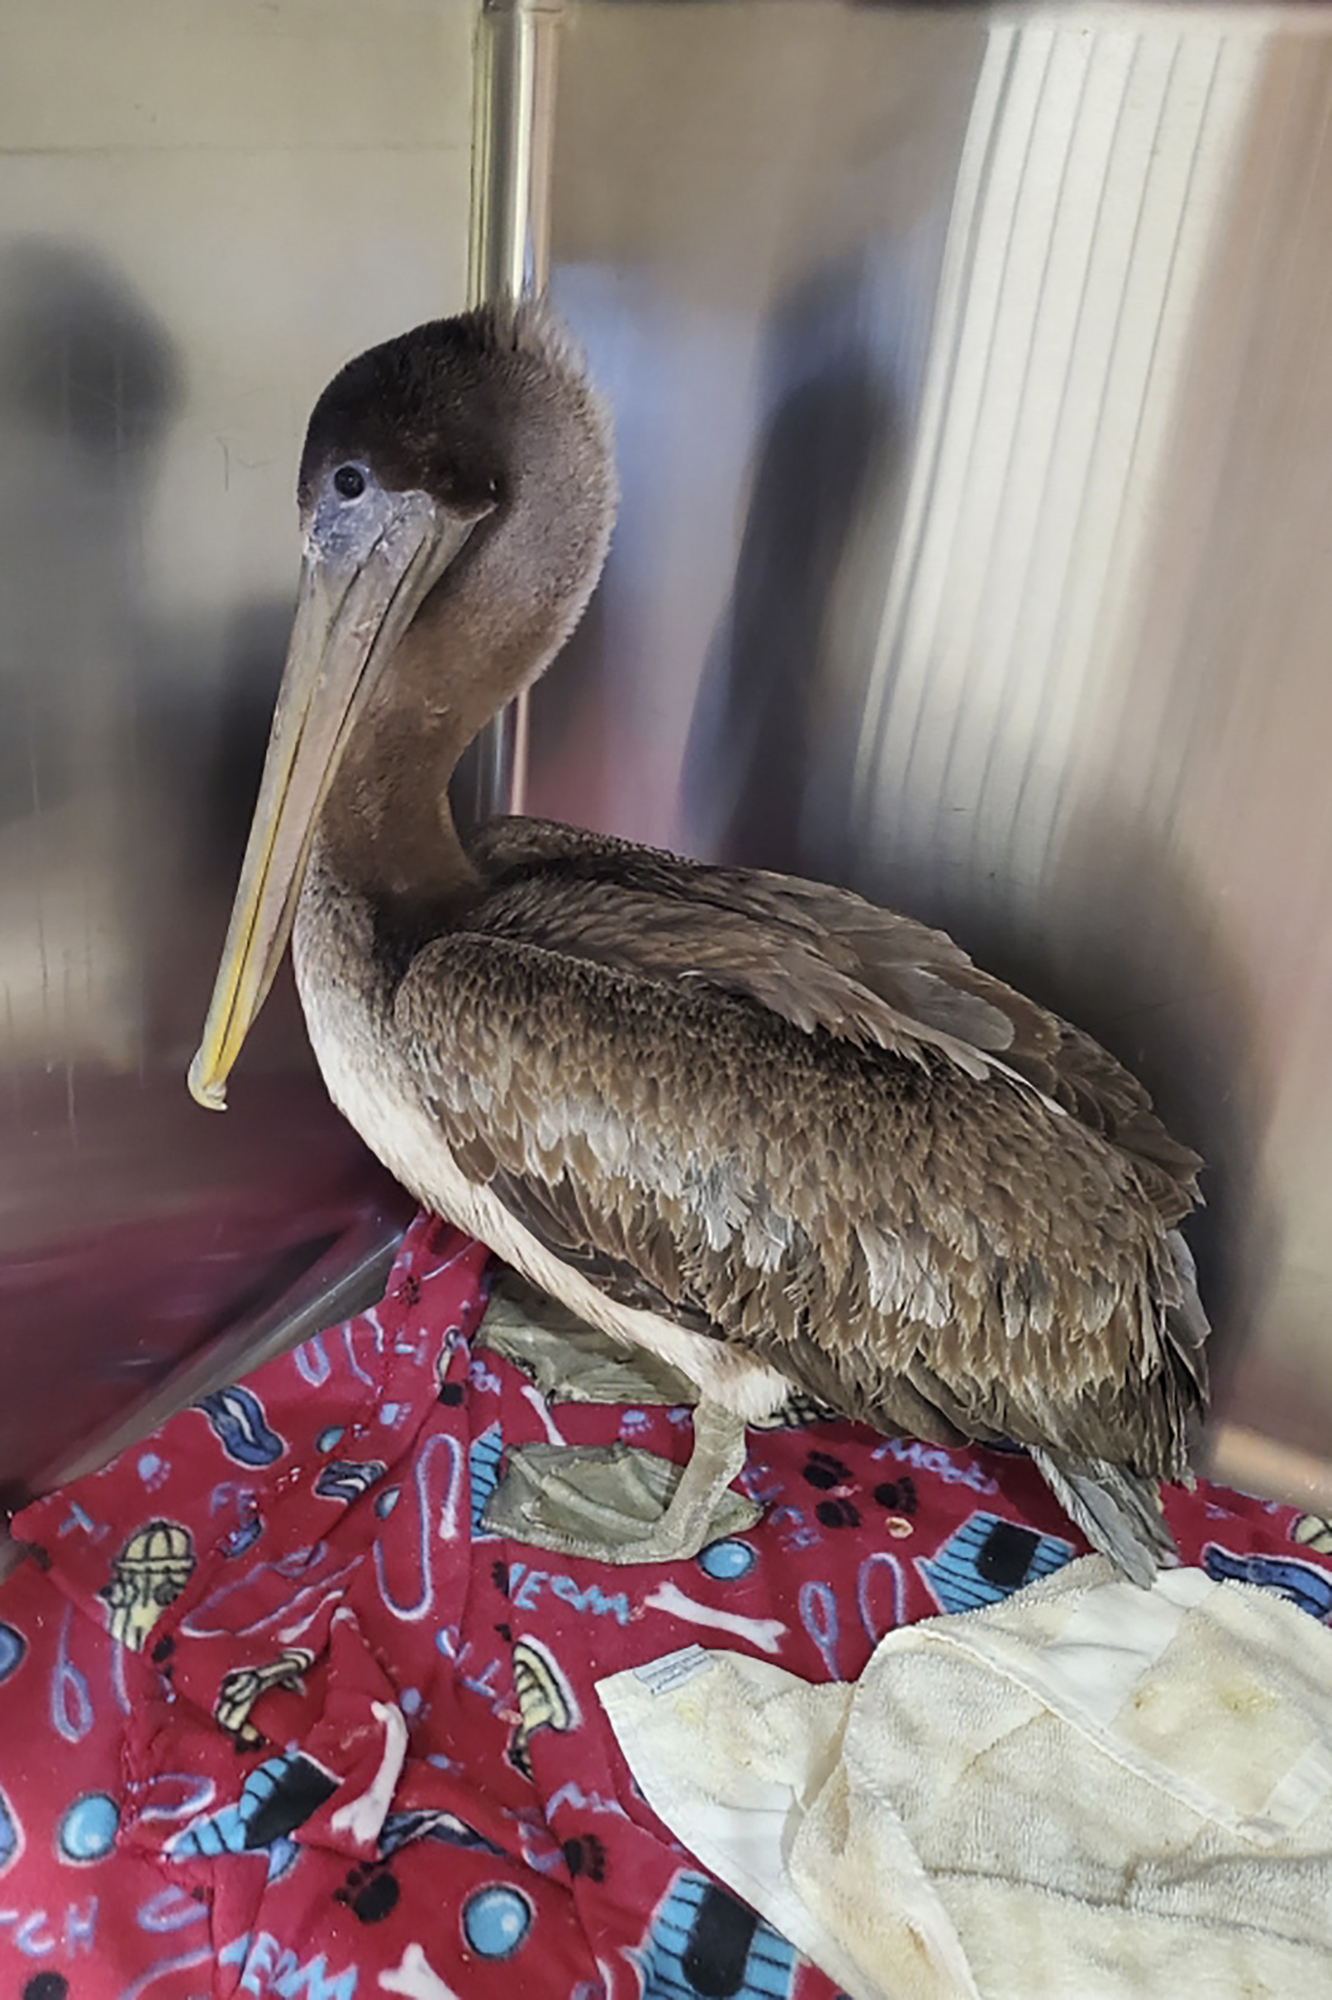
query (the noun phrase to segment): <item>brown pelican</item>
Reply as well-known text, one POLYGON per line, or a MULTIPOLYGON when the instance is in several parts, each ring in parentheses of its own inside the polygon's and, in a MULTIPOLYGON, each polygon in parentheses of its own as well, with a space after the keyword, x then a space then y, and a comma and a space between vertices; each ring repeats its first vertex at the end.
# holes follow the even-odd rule
POLYGON ((700 1388, 694 1455, 640 1559, 693 1553, 709 1494, 743 1465, 743 1424, 773 1413, 796 1388, 888 1434, 1023 1444, 1088 1538, 1140 1581, 1173 1553, 1157 1482, 1187 1477, 1190 1428, 1205 1404, 1204 1320, 1178 1224, 1195 1204, 1198 1158, 1169 1139, 1139 1084, 1089 1038, 980 970, 945 935, 837 889, 763 872, 711 867, 557 824, 508 818, 462 842, 446 803, 449 775, 479 728, 550 663, 583 611, 604 562, 616 501, 608 419, 561 331, 544 308, 488 308, 422 327, 352 360, 322 394, 311 417, 298 482, 305 544, 298 607, 242 877, 191 1087, 202 1104, 221 1108, 226 1080, 290 937, 310 1037, 332 1098, 376 1154, 421 1202, 475 1235, 586 1321, 677 1364, 700 1388))

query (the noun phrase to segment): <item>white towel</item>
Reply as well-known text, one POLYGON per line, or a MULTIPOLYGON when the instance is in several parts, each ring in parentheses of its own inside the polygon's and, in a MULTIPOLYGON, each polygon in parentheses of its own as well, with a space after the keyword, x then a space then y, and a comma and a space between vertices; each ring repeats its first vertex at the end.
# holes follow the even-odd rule
POLYGON ((601 1681, 597 1688, 633 1773, 651 1806, 695 1855, 858 2000, 1322 2000, 1332 2000, 1332 1633, 1278 1597, 1186 1568, 1163 1573, 1150 1593, 1123 1583, 1101 1558, 1086 1558, 999 1605, 894 1631, 881 1642, 858 1684, 813 1686, 759 1659, 697 1647, 601 1681))

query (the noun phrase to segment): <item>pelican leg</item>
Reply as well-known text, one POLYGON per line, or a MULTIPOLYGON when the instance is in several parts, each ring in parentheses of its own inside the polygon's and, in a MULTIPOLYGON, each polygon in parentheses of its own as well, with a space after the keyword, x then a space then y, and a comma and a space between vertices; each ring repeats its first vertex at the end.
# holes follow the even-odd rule
POLYGON ((694 1410, 695 1450, 683 1469, 660 1456, 620 1442, 606 1446, 572 1446, 542 1442, 516 1446, 509 1452, 504 1476, 486 1504, 481 1524, 489 1532, 555 1552, 619 1565, 687 1560, 712 1541, 746 1531, 760 1518, 762 1509, 729 1486, 743 1466, 747 1447, 743 1422, 715 1404, 702 1403, 694 1410))
POLYGON ((746 1430, 743 1420, 715 1402, 699 1401, 693 1414, 694 1446, 662 1514, 627 1541, 619 1561, 664 1562, 690 1559, 717 1536, 716 1522, 721 1498, 744 1467, 747 1450, 746 1430))

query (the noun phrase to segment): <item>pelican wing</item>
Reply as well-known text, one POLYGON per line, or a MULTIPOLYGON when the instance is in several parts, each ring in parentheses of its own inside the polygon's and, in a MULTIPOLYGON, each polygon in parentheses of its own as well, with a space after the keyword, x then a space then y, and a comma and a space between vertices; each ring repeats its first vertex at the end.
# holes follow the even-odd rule
MULTIPOLYGON (((1056 1108, 977 1041, 961 1042, 955 1009, 946 1028, 885 998, 820 947, 815 919, 784 920, 781 882, 708 870, 710 896, 653 874, 658 858, 628 849, 635 866, 588 868, 586 848, 506 869, 491 846, 492 885, 460 927, 420 951, 396 994, 395 1026, 455 1160, 539 1239, 608 1294, 740 1347, 851 1417, 941 1440, 998 1434, 1166 1472, 1180 1465, 1183 1410, 1197 1397, 1168 1330, 1182 1285, 1162 1221, 1132 1162, 1101 1135, 1056 1108)), ((929 971, 971 970, 939 934, 915 927, 929 971)), ((963 985, 983 1027, 1004 1010, 963 985)))
POLYGON ((1088 1035, 980 969, 947 935, 841 889, 769 872, 717 867, 551 822, 499 818, 473 838, 473 857, 492 885, 486 919, 491 928, 611 964, 632 964, 655 976, 692 977, 752 998, 799 1027, 879 1046, 916 1060, 924 1047, 935 1048, 970 1076, 1005 1070, 1023 1078, 1132 1160, 1146 1192, 1168 1224, 1182 1220, 1197 1205, 1200 1157, 1170 1137, 1138 1080, 1088 1035))

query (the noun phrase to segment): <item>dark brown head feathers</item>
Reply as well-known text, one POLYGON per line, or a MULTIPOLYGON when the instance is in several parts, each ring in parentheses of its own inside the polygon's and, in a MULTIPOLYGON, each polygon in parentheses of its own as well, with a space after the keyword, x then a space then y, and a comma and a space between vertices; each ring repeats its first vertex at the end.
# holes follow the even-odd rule
POLYGON ((298 492, 303 509, 328 468, 345 460, 368 464, 381 484, 392 490, 422 489, 456 512, 484 511, 503 499, 514 474, 519 418, 529 422, 531 401, 581 404, 600 431, 605 423, 579 357, 560 323, 543 304, 488 305, 452 318, 429 322, 364 352, 341 369, 320 396, 311 415, 301 462, 298 492))

